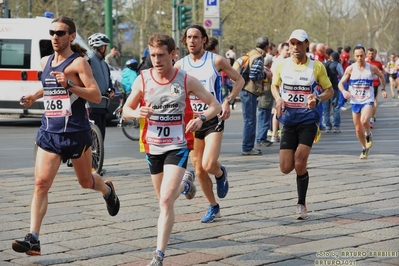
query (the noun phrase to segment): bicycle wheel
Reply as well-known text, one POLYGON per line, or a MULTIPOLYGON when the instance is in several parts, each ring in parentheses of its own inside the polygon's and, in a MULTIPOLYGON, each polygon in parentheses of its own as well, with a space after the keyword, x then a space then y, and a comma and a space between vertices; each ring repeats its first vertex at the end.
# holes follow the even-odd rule
POLYGON ((104 158, 104 145, 102 135, 100 129, 94 124, 91 125, 92 139, 92 170, 99 174, 100 174, 103 166, 104 158))
POLYGON ((139 119, 128 120, 124 119, 123 119, 122 124, 122 130, 125 136, 129 139, 134 141, 139 140, 140 134, 140 126, 139 119))

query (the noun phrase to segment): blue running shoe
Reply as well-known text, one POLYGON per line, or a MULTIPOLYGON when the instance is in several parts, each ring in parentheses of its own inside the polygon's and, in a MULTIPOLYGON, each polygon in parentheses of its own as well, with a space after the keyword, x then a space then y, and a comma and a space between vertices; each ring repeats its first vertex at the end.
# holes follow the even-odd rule
POLYGON ((220 207, 218 203, 216 206, 210 205, 208 210, 206 214, 201 220, 202 223, 209 223, 213 222, 215 218, 219 218, 220 216, 220 207))
POLYGON ((222 165, 221 168, 223 172, 223 174, 221 178, 216 178, 217 190, 217 194, 219 198, 223 198, 227 195, 229 188, 229 184, 227 178, 227 171, 225 167, 225 166, 222 165))

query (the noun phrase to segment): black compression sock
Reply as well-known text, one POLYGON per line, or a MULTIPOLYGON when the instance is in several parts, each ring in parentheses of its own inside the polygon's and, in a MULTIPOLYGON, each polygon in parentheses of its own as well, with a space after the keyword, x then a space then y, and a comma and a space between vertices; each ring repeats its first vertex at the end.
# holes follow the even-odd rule
POLYGON ((309 176, 307 171, 305 174, 301 175, 297 175, 297 186, 298 200, 298 204, 300 204, 305 205, 306 199, 306 195, 308 187, 309 180, 309 176))

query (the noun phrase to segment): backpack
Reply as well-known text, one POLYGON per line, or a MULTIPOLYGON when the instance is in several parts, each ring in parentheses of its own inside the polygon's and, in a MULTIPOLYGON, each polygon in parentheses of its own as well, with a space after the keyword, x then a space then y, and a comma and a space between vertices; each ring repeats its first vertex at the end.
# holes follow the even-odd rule
POLYGON ((250 68, 250 63, 254 62, 255 59, 262 56, 257 50, 253 50, 237 59, 234 63, 232 67, 244 78, 245 83, 247 83, 249 80, 250 68))
POLYGON ((338 83, 338 73, 336 69, 338 62, 329 60, 325 64, 324 62, 325 69, 326 67, 327 74, 333 86, 334 90, 337 89, 338 83))

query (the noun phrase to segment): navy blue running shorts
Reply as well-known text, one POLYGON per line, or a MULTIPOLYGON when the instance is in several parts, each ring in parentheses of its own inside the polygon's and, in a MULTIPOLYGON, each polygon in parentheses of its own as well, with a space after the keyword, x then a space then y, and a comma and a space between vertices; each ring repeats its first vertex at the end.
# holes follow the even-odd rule
POLYGON ((36 139, 36 143, 39 147, 48 152, 53 153, 60 155, 64 163, 69 159, 76 159, 80 157, 87 149, 91 147, 92 143, 92 137, 91 130, 67 133, 51 133, 41 129, 39 129, 36 139))
POLYGON ((184 148, 182 149, 181 149, 169 151, 163 154, 158 155, 146 154, 146 159, 149 166, 150 172, 153 175, 161 173, 164 171, 164 165, 170 164, 172 165, 176 165, 186 169, 188 161, 190 149, 184 148))
POLYGON ((205 139, 205 137, 214 132, 220 132, 224 130, 224 120, 219 119, 218 115, 217 117, 216 115, 215 117, 207 121, 202 125, 201 129, 195 132, 195 138, 201 139, 205 139))
POLYGON ((280 149, 289 149, 295 151, 300 144, 306 145, 310 147, 313 145, 315 136, 316 136, 318 127, 314 122, 313 124, 302 124, 291 126, 283 126, 282 133, 280 143, 280 149))
POLYGON ((363 104, 351 104, 352 113, 353 112, 357 114, 361 113, 362 108, 367 105, 374 105, 374 102, 369 102, 371 103, 363 104))

